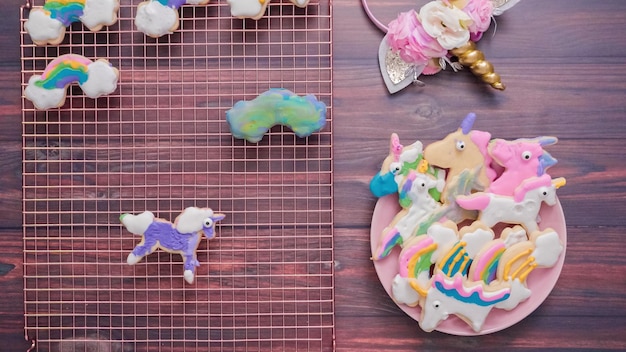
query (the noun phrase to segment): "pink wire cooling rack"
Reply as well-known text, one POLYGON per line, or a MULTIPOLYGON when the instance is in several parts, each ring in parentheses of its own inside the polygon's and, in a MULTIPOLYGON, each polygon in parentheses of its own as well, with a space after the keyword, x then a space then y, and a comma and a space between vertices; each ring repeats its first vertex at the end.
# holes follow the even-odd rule
POLYGON ((26 5, 21 12, 22 89, 32 74, 40 74, 50 60, 66 52, 109 60, 120 72, 118 89, 112 94, 95 100, 85 97, 79 87, 70 87, 64 107, 38 112, 28 100, 23 99, 23 207, 25 332, 35 351, 75 351, 332 350, 334 333, 332 127, 332 25, 330 0, 313 1, 304 9, 294 7, 290 2, 273 0, 263 18, 257 21, 232 18, 226 0, 199 6, 187 5, 180 8, 180 28, 172 35, 152 40, 134 29, 137 2, 122 0, 118 23, 93 34, 80 23, 71 24, 60 46, 35 47, 23 27, 31 6, 43 6, 43 1, 26 5), (193 286, 184 282, 180 256, 157 251, 134 266, 126 265, 126 257, 140 239, 121 227, 119 214, 151 210, 156 216, 171 220, 187 206, 210 207, 228 216, 216 226, 217 238, 201 242, 197 255, 200 263, 193 286), (328 123, 322 132, 300 140, 286 127, 276 126, 257 145, 231 138, 224 114, 237 100, 250 100, 268 88, 284 87, 300 95, 312 94, 328 105, 328 123))

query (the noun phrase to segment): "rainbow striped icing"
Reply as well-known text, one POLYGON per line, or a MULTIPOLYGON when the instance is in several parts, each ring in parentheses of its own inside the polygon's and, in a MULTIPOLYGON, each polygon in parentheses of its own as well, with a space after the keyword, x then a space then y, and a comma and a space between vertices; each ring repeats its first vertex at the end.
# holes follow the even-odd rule
POLYGON ((252 143, 259 142, 273 125, 283 125, 290 128, 297 136, 303 138, 321 130, 326 125, 326 105, 322 102, 317 100, 313 95, 299 96, 289 90, 280 88, 276 88, 267 90, 251 101, 238 101, 231 109, 226 112, 226 119, 234 138, 245 139, 252 143))
POLYGON ((61 43, 64 39, 66 28, 75 22, 81 22, 92 31, 98 31, 104 26, 113 25, 117 20, 117 14, 119 7, 119 0, 47 0, 43 7, 34 8, 30 11, 28 19, 24 25, 25 30, 28 32, 33 42, 38 45, 57 44, 61 43))
POLYGON ((85 6, 86 0, 49 0, 44 4, 43 9, 47 11, 52 19, 55 19, 62 23, 66 27, 70 25, 71 23, 80 21, 80 17, 83 15, 85 6))
POLYGON ((483 285, 479 284, 471 287, 467 287, 463 285, 463 277, 459 275, 455 276, 453 280, 448 280, 441 274, 439 273, 434 276, 433 287, 443 294, 460 302, 475 304, 481 306, 490 306, 509 298, 510 294, 510 288, 505 288, 497 291, 489 292, 485 292, 483 285))
POLYGON ((176 9, 180 8, 182 5, 186 4, 186 0, 152 0, 161 4, 161 5, 176 9))
POLYGON ((37 109, 43 110, 63 106, 67 91, 66 86, 77 82, 86 97, 95 98, 112 93, 116 90, 119 73, 107 60, 101 59, 93 61, 82 56, 74 54, 65 54, 51 61, 41 75, 32 75, 24 92, 25 97, 32 102, 37 109))
POLYGON ((473 274, 471 278, 474 281, 482 281, 488 284, 496 278, 496 274, 499 261, 502 255, 505 251, 506 247, 504 242, 499 242, 489 248, 477 259, 473 262, 473 274))
POLYGON ((420 273, 430 271, 432 256, 437 247, 437 245, 432 238, 428 236, 423 236, 425 237, 416 244, 410 247, 405 251, 399 259, 399 273, 402 277, 413 278, 417 278, 420 273))
POLYGON ((441 262, 439 267, 443 274, 452 277, 458 273, 464 276, 466 275, 472 260, 469 256, 465 247, 467 242, 459 241, 445 254, 441 262))
POLYGON ((90 60, 80 55, 68 54, 59 57, 50 62, 42 74, 40 80, 35 83, 38 86, 47 89, 55 89, 64 88, 69 84, 76 82, 82 84, 88 80, 88 66, 93 62, 90 60))

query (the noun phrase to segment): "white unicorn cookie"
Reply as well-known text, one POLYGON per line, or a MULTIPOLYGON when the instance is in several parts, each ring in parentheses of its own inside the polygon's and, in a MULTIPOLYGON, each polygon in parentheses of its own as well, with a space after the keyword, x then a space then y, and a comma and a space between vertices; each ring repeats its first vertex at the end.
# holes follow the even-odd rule
POLYGON ((551 206, 556 205, 556 189, 564 185, 566 181, 562 178, 553 179, 547 174, 527 179, 516 189, 513 196, 504 196, 491 193, 479 192, 466 196, 457 196, 456 201, 462 208, 470 210, 478 210, 479 214, 478 219, 489 227, 493 226, 500 222, 512 224, 521 224, 528 232, 532 232, 538 229, 537 220, 542 201, 551 206))

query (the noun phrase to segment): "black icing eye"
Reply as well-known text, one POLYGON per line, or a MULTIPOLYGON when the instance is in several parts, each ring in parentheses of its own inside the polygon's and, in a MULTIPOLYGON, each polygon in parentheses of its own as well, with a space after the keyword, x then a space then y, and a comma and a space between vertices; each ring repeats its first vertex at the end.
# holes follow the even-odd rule
POLYGON ((214 225, 214 221, 210 218, 206 218, 204 221, 204 226, 205 228, 209 228, 213 226, 214 225))
POLYGON ((390 165, 390 172, 395 175, 397 175, 401 170, 401 164, 397 162, 395 162, 390 165))
POLYGON ((464 150, 465 149, 465 145, 464 141, 460 140, 459 140, 457 141, 456 142, 456 149, 460 151, 464 150))
POLYGON ((422 188, 425 188, 426 186, 425 182, 422 182, 421 185, 422 188))
POLYGON ((532 153, 530 151, 527 151, 523 152, 521 156, 523 160, 530 160, 532 156, 532 153))
POLYGON ((543 191, 542 195, 543 193, 543 196, 547 196, 548 192, 547 194, 547 191, 543 191))
POLYGON ((433 305, 432 303, 433 308, 438 309, 440 306, 440 302, 437 300, 433 302, 433 305))

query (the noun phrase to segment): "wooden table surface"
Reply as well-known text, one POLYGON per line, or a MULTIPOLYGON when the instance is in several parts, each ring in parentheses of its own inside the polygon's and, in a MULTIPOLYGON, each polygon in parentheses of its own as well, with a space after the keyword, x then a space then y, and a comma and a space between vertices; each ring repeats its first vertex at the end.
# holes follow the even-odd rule
MULTIPOLYGON (((379 43, 383 35, 366 17, 357 0, 338 0, 333 2, 334 110, 335 252, 336 266, 335 289, 335 334, 337 350, 400 350, 505 349, 626 349, 626 258, 623 254, 626 243, 626 167, 624 162, 626 130, 626 2, 619 0, 592 1, 584 0, 525 0, 499 18, 496 35, 487 34, 478 44, 502 76, 508 88, 502 93, 479 84, 468 72, 444 72, 432 77, 423 77, 426 87, 412 87, 392 96, 387 94, 379 74, 376 56, 379 43), (397 131, 403 141, 421 140, 426 144, 456 130, 460 120, 471 110, 478 115, 476 127, 506 139, 553 134, 560 141, 549 150, 560 162, 551 169, 551 175, 567 177, 568 185, 558 191, 567 222, 567 252, 561 276, 551 294, 538 309, 521 322, 503 331, 480 337, 458 337, 436 332, 425 333, 393 303, 380 284, 370 258, 369 227, 376 199, 368 192, 368 183, 386 153, 389 135, 397 131)), ((21 191, 21 113, 19 30, 19 0, 5 0, 2 5, 0 27, 0 142, 2 146, 0 190, 0 351, 25 351, 30 344, 24 342, 21 191)), ((388 22, 399 12, 409 10, 411 1, 390 2, 370 0, 372 9, 383 22, 388 22)))

